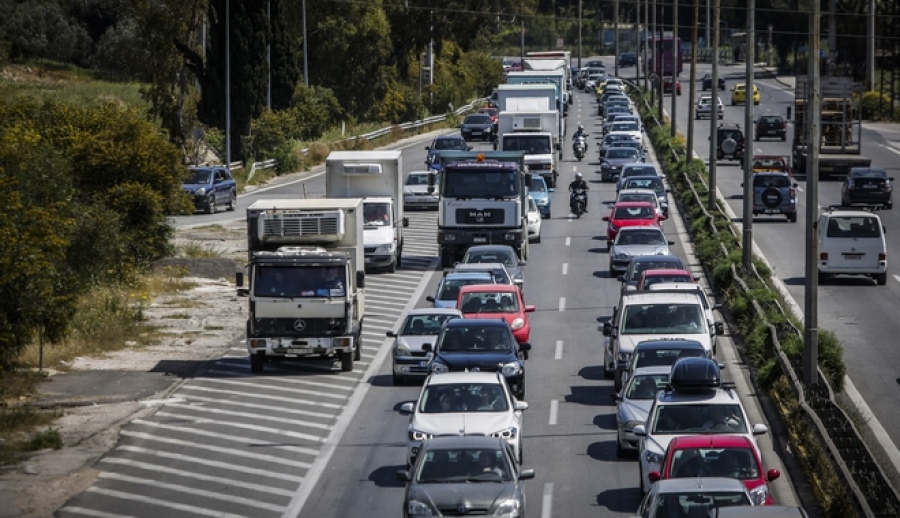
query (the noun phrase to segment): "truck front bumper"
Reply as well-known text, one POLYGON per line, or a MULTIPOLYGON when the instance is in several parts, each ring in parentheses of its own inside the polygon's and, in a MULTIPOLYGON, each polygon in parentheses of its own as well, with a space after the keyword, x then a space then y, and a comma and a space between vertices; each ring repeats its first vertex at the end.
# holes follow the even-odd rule
POLYGON ((382 255, 377 255, 374 254, 370 255, 365 255, 364 257, 365 267, 386 267, 391 265, 394 260, 394 256, 392 254, 382 255))
POLYGON ((438 234, 438 244, 447 247, 467 247, 472 245, 489 244, 505 244, 517 248, 523 245, 528 231, 524 229, 439 229, 438 234))
POLYGON ((296 357, 314 355, 328 355, 340 352, 350 352, 354 350, 354 338, 350 336, 335 337, 303 338, 287 337, 247 338, 248 353, 253 354, 265 353, 266 356, 296 357))

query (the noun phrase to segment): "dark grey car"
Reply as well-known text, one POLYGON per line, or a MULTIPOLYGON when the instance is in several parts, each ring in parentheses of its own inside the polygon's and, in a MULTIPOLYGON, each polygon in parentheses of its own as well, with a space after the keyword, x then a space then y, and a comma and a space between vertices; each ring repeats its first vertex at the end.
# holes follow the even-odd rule
POLYGON ((434 437, 424 442, 411 469, 396 472, 397 479, 407 482, 402 514, 406 518, 421 516, 480 515, 495 516, 525 516, 525 499, 521 481, 535 477, 534 469, 523 469, 516 463, 514 453, 505 439, 493 437, 460 435, 434 437))
POLYGON ((494 125, 489 115, 485 114, 473 114, 466 117, 460 127, 462 137, 467 141, 478 140, 493 141, 495 137, 494 129, 494 125))
POLYGON ((514 282, 520 286, 524 286, 523 268, 526 263, 520 259, 513 248, 508 245, 476 245, 469 247, 461 262, 462 263, 502 263, 512 277, 514 282))
POLYGON ((618 179, 622 166, 641 161, 640 154, 636 149, 625 147, 612 147, 607 149, 603 157, 601 165, 601 181, 614 181, 618 179))

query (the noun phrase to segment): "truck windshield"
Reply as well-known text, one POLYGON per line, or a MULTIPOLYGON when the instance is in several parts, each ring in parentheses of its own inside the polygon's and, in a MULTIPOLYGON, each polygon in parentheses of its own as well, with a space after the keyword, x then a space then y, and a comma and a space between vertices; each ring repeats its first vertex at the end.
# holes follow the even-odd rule
POLYGON ((445 183, 442 190, 443 195, 450 197, 470 198, 475 197, 483 198, 512 197, 517 197, 519 193, 518 176, 517 171, 511 170, 476 170, 456 169, 446 174, 445 183))
POLYGON ((264 297, 294 298, 299 297, 341 297, 345 295, 344 266, 257 266, 253 280, 253 291, 255 296, 264 297))
POLYGON ((365 226, 388 226, 391 224, 389 207, 387 203, 367 203, 364 204, 364 210, 365 226))
POLYGON ((528 154, 551 154, 551 147, 550 138, 547 136, 528 136, 504 135, 503 151, 522 151, 528 154))

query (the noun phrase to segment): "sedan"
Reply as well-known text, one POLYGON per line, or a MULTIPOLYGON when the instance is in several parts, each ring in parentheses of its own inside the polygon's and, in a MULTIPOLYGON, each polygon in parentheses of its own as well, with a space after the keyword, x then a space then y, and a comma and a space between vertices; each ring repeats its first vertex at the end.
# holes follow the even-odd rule
POLYGON ((651 255, 655 256, 662 255, 670 255, 670 245, 674 245, 674 241, 667 240, 661 229, 656 226, 645 227, 641 226, 628 226, 620 229, 609 251, 609 272, 611 278, 615 278, 618 271, 624 271, 634 257, 651 255))
POLYGON ((404 209, 420 208, 437 210, 439 206, 439 181, 435 180, 433 184, 429 185, 429 178, 432 173, 428 171, 411 171, 407 178, 403 188, 404 196, 404 209))
POLYGON ((541 233, 542 215, 537 205, 535 200, 532 196, 528 196, 527 222, 528 230, 528 236, 529 242, 536 243, 540 243, 541 239, 541 233))
POLYGON ((847 207, 856 204, 869 204, 883 207, 887 209, 892 209, 892 185, 893 177, 889 177, 884 169, 868 167, 853 167, 841 187, 841 205, 847 207))
POLYGON ((527 314, 535 311, 535 306, 525 304, 521 292, 516 286, 499 284, 486 284, 465 286, 460 290, 456 306, 462 311, 464 318, 496 318, 501 317, 511 328, 516 340, 520 344, 528 343, 530 339, 530 320, 527 314))
POLYGON ((515 400, 502 374, 495 372, 457 372, 432 375, 426 379, 417 401, 402 404, 399 411, 410 415, 407 443, 407 468, 413 464, 423 441, 439 436, 456 435, 478 435, 505 438, 513 450, 518 463, 522 458, 522 412, 528 408, 527 402, 515 400))
POLYGON ((402 385, 408 380, 417 378, 422 379, 428 374, 428 366, 430 354, 422 348, 425 343, 435 344, 444 321, 454 318, 462 318, 462 313, 455 309, 416 308, 410 311, 405 319, 398 332, 390 331, 386 332, 386 337, 395 338, 391 349, 393 362, 393 385, 402 385))
POLYGON ((196 209, 204 211, 209 214, 215 213, 220 205, 224 205, 228 211, 235 211, 237 202, 237 185, 228 168, 221 166, 215 167, 191 167, 188 178, 182 184, 182 190, 190 196, 196 209))
POLYGON ((670 366, 652 366, 637 369, 623 387, 622 391, 611 395, 616 404, 617 438, 616 456, 623 457, 630 453, 638 453, 639 437, 632 435, 634 427, 645 422, 657 392, 665 388, 671 368, 670 366))
POLYGON ((704 517, 721 508, 737 506, 751 506, 752 502, 749 493, 741 482, 733 479, 717 477, 697 477, 688 479, 672 479, 656 482, 643 499, 635 515, 645 518, 704 517))
POLYGON ((601 181, 612 181, 617 180, 624 165, 642 161, 640 152, 636 148, 620 147, 611 147, 606 150, 603 156, 601 166, 601 181))
POLYGON ((493 141, 495 137, 494 128, 494 124, 490 116, 486 114, 473 114, 466 117, 460 127, 462 138, 468 141, 476 140, 493 141))
POLYGON ((619 177, 617 181, 616 190, 617 192, 622 189, 626 179, 630 177, 641 176, 660 176, 658 170, 655 165, 644 163, 631 163, 623 166, 619 177))
MULTIPOLYGON (((696 104, 695 113, 695 118, 698 120, 704 117, 711 118, 713 106, 712 105, 712 97, 708 95, 705 95, 700 97, 696 104)), ((717 119, 724 119, 724 106, 721 100, 716 96, 717 110, 717 119)))
MULTIPOLYGON (((739 83, 732 88, 731 106, 740 103, 746 103, 747 101, 746 83, 739 83)), ((753 104, 757 106, 760 102, 760 92, 757 86, 754 83, 753 88, 753 104)))
POLYGON ((460 263, 502 263, 507 269, 515 282, 521 286, 524 286, 523 270, 526 263, 520 259, 516 253, 515 249, 508 245, 475 245, 468 248, 463 258, 460 263))
MULTIPOLYGON (((673 89, 673 78, 670 76, 665 76, 663 79, 663 94, 671 94, 673 89)), ((678 96, 682 95, 682 85, 679 79, 674 79, 674 90, 678 96)))
POLYGON ((652 204, 658 213, 667 217, 668 215, 668 207, 660 204, 659 199, 654 191, 650 189, 623 189, 618 191, 615 203, 622 201, 645 201, 652 204))
POLYGON ((613 206, 611 214, 603 217, 603 221, 608 222, 607 237, 607 245, 610 249, 620 229, 627 226, 654 226, 659 227, 662 220, 667 219, 663 216, 659 215, 651 204, 646 202, 620 202, 613 206))
MULTIPOLYGON (((712 90, 712 75, 708 73, 703 76, 701 80, 701 90, 712 90)), ((724 77, 719 74, 718 81, 718 90, 726 90, 726 81, 724 77)))
POLYGON ((525 497, 521 481, 534 478, 534 469, 521 469, 515 461, 513 452, 503 439, 492 437, 466 436, 436 437, 424 443, 416 462, 409 471, 399 471, 396 476, 398 480, 407 482, 403 507, 403 518, 426 516, 447 516, 465 514, 512 517, 525 515, 525 497))

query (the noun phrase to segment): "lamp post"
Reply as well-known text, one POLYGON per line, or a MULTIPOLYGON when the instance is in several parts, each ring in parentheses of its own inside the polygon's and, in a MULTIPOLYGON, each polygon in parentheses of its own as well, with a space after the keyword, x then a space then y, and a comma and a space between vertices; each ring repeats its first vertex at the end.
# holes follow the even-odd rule
POLYGON ((672 71, 671 116, 671 137, 675 138, 677 135, 676 103, 678 78, 680 71, 678 67, 679 59, 681 50, 679 45, 678 30, 678 0, 674 0, 673 11, 673 23, 672 48, 672 71))
POLYGON ((303 17, 302 15, 303 23, 303 48, 304 78, 304 82, 305 86, 309 87, 308 60, 308 44, 307 35, 306 12, 306 0, 302 0, 302 5, 303 17))
POLYGON ((713 18, 712 20, 714 24, 712 38, 713 42, 712 59, 711 96, 710 138, 709 155, 709 180, 708 178, 709 191, 707 203, 710 210, 715 209, 716 205, 716 179, 717 157, 718 142, 717 133, 717 125, 719 109, 718 106, 718 95, 719 90, 718 83, 719 72, 718 68, 719 38, 720 29, 719 24, 720 7, 719 0, 714 0, 713 18))
MULTIPOLYGON (((753 221, 753 204, 749 202, 754 197, 751 175, 753 170, 752 159, 752 146, 745 143, 743 153, 743 199, 747 201, 743 206, 742 233, 742 263, 745 271, 751 271, 752 267, 753 243, 752 233, 753 221)), ((747 42, 745 52, 746 72, 744 118, 745 129, 748 133, 745 140, 749 139, 752 125, 754 104, 753 100, 755 87, 753 69, 756 46, 755 21, 755 0, 748 0, 747 19, 747 42)))
POLYGON ((230 0, 226 0, 226 14, 225 18, 226 24, 226 45, 225 54, 226 62, 225 67, 226 71, 225 100, 225 113, 226 119, 225 123, 226 151, 226 166, 230 171, 231 161, 231 101, 230 74, 230 0))
POLYGON ((820 141, 820 121, 819 116, 820 96, 819 87, 820 8, 818 0, 810 0, 810 40, 808 44, 808 69, 806 111, 807 142, 806 185, 807 189, 806 204, 806 236, 804 322, 804 347, 802 361, 804 383, 808 386, 818 385, 817 365, 818 361, 818 306, 817 302, 818 290, 818 245, 815 226, 818 216, 818 176, 819 154, 818 146, 808 144, 820 141))

